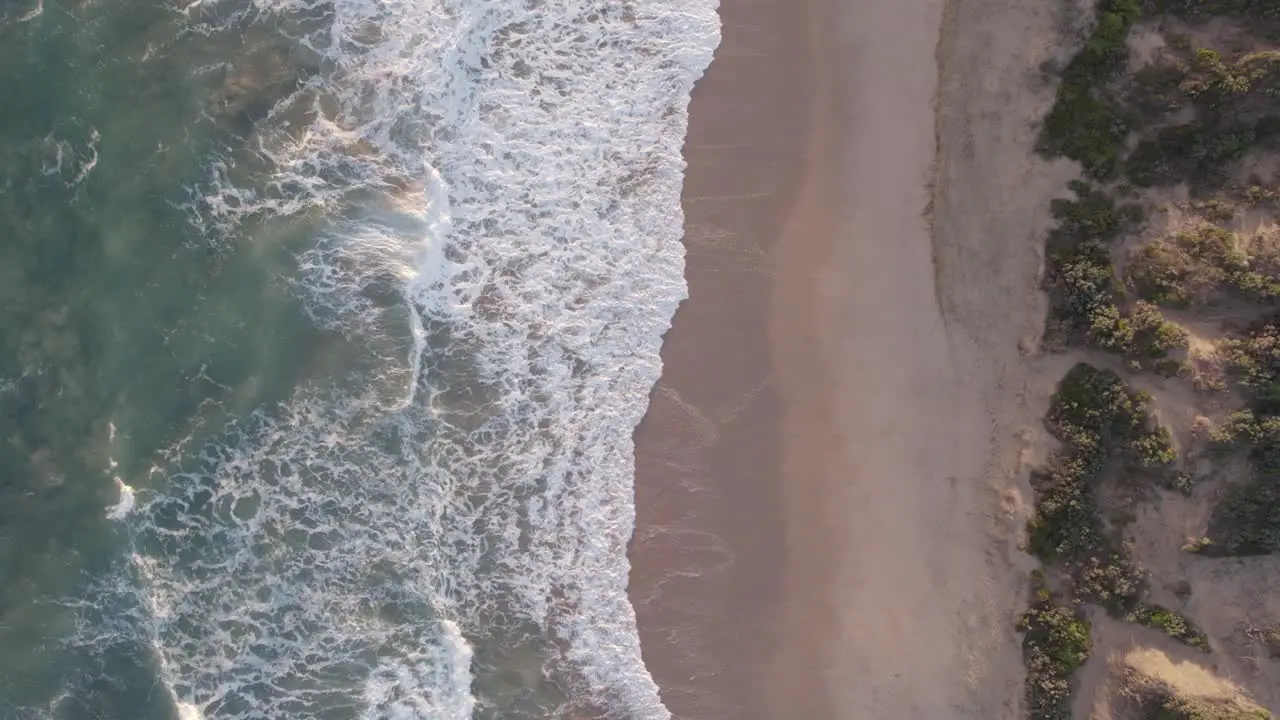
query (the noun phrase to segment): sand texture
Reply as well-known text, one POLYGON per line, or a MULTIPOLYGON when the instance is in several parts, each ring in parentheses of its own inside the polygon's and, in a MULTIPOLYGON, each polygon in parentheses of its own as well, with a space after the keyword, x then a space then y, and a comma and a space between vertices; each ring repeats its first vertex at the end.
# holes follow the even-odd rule
POLYGON ((857 2, 724 0, 724 44, 693 98, 685 197, 690 293, 664 346, 665 372, 638 438, 638 517, 632 585, 647 659, 673 713, 679 718, 1017 718, 1022 697, 1022 666, 1015 620, 1025 605, 1027 559, 1016 548, 1031 498, 1024 477, 1048 391, 1024 351, 1035 347, 1045 314, 1038 280, 1049 202, 1072 172, 1034 157, 1035 126, 1053 97, 1037 67, 1056 50, 1057 11, 1011 0, 861 0, 857 2))

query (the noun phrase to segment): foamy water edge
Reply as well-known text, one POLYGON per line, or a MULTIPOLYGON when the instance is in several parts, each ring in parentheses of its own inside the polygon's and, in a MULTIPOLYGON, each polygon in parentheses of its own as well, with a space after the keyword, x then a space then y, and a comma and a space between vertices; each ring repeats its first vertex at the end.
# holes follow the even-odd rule
MULTIPOLYGON (((387 364, 364 397, 313 393, 229 427, 222 442, 159 482, 165 489, 134 507, 132 489, 158 481, 119 480, 123 499, 115 514, 137 538, 131 569, 109 592, 140 595, 128 627, 144 629, 183 718, 311 717, 295 698, 254 695, 260 687, 322 680, 326 661, 345 668, 337 653, 379 658, 356 693, 368 718, 467 718, 475 711, 467 634, 494 627, 492 600, 565 641, 564 656, 583 685, 574 689, 627 718, 669 718, 642 660, 627 588, 626 545, 634 527, 634 433, 661 372, 660 342, 684 296, 681 195, 688 97, 719 41, 717 1, 608 3, 573 0, 531 7, 511 0, 339 1, 328 26, 299 38, 332 65, 277 109, 282 118, 312 94, 338 99, 338 113, 317 113, 304 133, 293 127, 259 137, 259 151, 275 168, 267 186, 249 187, 214 163, 211 186, 194 189, 193 220, 222 233, 235 233, 247 218, 298 214, 317 208, 349 208, 300 260, 299 286, 317 322, 360 338, 387 364), (408 630, 369 611, 369 595, 415 610, 424 620, 408 630), (402 283, 404 307, 389 309, 367 299, 368 288, 391 277, 402 283), (351 196, 371 189, 381 199, 350 212, 351 196), (455 395, 468 382, 484 389, 482 404, 455 395), (431 347, 433 334, 448 330, 449 348, 431 347), (309 634, 285 641, 288 626, 306 627, 309 634), (218 557, 195 556, 188 547, 217 548, 218 557), (392 579, 366 570, 394 567, 392 579)), ((288 19, 321 6, 283 0, 207 22, 207 2, 187 8, 203 32, 219 32, 267 17, 288 19)))

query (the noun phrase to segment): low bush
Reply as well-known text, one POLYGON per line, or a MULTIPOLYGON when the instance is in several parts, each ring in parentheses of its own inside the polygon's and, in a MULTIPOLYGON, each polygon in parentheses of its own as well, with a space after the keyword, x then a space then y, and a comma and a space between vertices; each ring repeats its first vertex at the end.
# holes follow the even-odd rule
POLYGON ((1209 528, 1209 537, 1212 542, 1210 554, 1222 554, 1238 556, 1259 555, 1280 552, 1280 476, 1258 473, 1252 479, 1230 489, 1224 498, 1214 509, 1209 528))
POLYGON ((1149 625, 1197 648, 1208 649, 1208 639, 1178 613, 1144 602, 1147 576, 1127 546, 1102 518, 1096 495, 1099 484, 1124 477, 1128 483, 1155 476, 1172 485, 1177 457, 1168 431, 1155 421, 1147 394, 1130 389, 1115 372, 1081 363, 1062 377, 1045 419, 1051 434, 1063 444, 1045 470, 1034 474, 1035 512, 1028 525, 1029 550, 1064 576, 1064 596, 1055 599, 1038 574, 1034 582, 1035 601, 1021 623, 1027 634, 1023 647, 1028 670, 1027 695, 1031 718, 1066 719, 1069 715, 1072 672, 1082 664, 1089 651, 1089 626, 1074 607, 1081 602, 1103 607, 1112 616, 1149 625))
POLYGON ((1162 358, 1170 352, 1187 348, 1188 344, 1188 333, 1182 328, 1166 320, 1161 312, 1154 304, 1143 301, 1137 301, 1129 312, 1129 323, 1133 331, 1133 338, 1129 353, 1140 357, 1152 359, 1162 358))
POLYGON ((1045 585, 1043 577, 1037 573, 1032 578, 1033 601, 1029 609, 1020 619, 1019 628, 1024 632, 1023 647, 1024 661, 1027 669, 1026 688, 1029 716, 1035 720, 1069 720, 1071 713, 1072 675, 1087 660, 1092 644, 1089 624, 1079 611, 1057 603, 1045 585))
POLYGON ((1250 408, 1232 414, 1211 436, 1211 442, 1219 449, 1239 448, 1246 451, 1252 467, 1252 477, 1230 488, 1212 512, 1207 536, 1211 544, 1205 550, 1205 554, 1252 555, 1280 552, 1280 319, 1270 319, 1256 325, 1240 337, 1229 339, 1220 344, 1219 352, 1231 376, 1250 400, 1250 408))
POLYGON ((1154 136, 1142 139, 1125 161, 1125 178, 1137 187, 1167 186, 1187 181, 1194 189, 1201 191, 1221 186, 1226 180, 1228 166, 1243 157, 1258 140, 1254 124, 1250 123, 1207 124, 1201 121, 1161 128, 1154 136))
POLYGON ((1207 636, 1194 625, 1189 619, 1177 612, 1157 605, 1142 604, 1136 608, 1132 614, 1132 621, 1156 629, 1177 640, 1207 653, 1211 651, 1207 636))
POLYGON ((1105 526, 1095 499, 1096 486, 1108 471, 1132 478, 1173 476, 1176 455, 1168 431, 1157 423, 1149 410, 1150 397, 1127 387, 1115 372, 1080 363, 1065 375, 1052 399, 1046 421, 1053 435, 1064 444, 1062 450, 1053 457, 1048 469, 1032 477, 1037 500, 1034 514, 1028 526, 1030 551, 1047 563, 1059 564, 1067 570, 1075 598, 1104 607, 1113 614, 1122 615, 1134 608, 1145 586, 1145 575, 1126 548, 1105 526))
MULTIPOLYGON (((1126 272, 1126 280, 1138 296, 1151 302, 1167 306, 1182 307, 1207 304, 1227 294, 1251 300, 1270 301, 1280 297, 1280 284, 1275 275, 1252 269, 1252 258, 1239 246, 1234 233, 1212 225, 1205 224, 1177 233, 1170 237, 1147 243, 1132 253, 1126 272)), ((1260 264, 1268 268, 1272 259, 1268 256, 1260 264)))
POLYGON ((1128 124, 1119 101, 1106 92, 1105 85, 1123 70, 1128 55, 1127 38, 1130 30, 1141 14, 1137 0, 1100 0, 1096 8, 1097 22, 1085 45, 1064 70, 1054 105, 1045 120, 1039 144, 1040 151, 1052 157, 1068 157, 1081 163, 1088 175, 1100 179, 1113 177, 1119 164, 1120 151, 1128 132, 1128 124))
POLYGON ((1073 339, 1116 352, 1123 352, 1132 345, 1133 334, 1117 304, 1121 288, 1107 248, 1092 239, 1072 248, 1050 254, 1047 263, 1046 279, 1049 285, 1051 302, 1051 316, 1062 324, 1073 339))
MULTIPOLYGON (((1089 344, 1142 361, 1155 361, 1187 345, 1187 335, 1180 327, 1168 322, 1155 304, 1139 301, 1126 310, 1120 306, 1125 293, 1113 266, 1107 242, 1140 225, 1144 218, 1138 205, 1118 205, 1112 197, 1079 180, 1069 185, 1075 197, 1055 199, 1051 207, 1058 224, 1050 234, 1046 279, 1051 296, 1051 320, 1067 334, 1066 340, 1089 344)), ((1152 244, 1153 249, 1135 259, 1132 282, 1149 296, 1173 304, 1185 295, 1187 268, 1196 262, 1179 244, 1170 246, 1176 253, 1165 251, 1162 245, 1152 244)))
POLYGON ((1242 336, 1226 339, 1219 345, 1218 352, 1232 377, 1249 395, 1255 410, 1264 415, 1280 415, 1280 317, 1259 322, 1242 336))
POLYGON ((1154 15, 1169 13, 1194 23, 1207 21, 1219 17, 1227 17, 1246 22, 1252 31, 1258 38, 1280 41, 1280 6, 1271 0, 1143 0, 1142 7, 1145 14, 1154 15))
POLYGON ((1057 247, 1072 247, 1086 241, 1107 242, 1140 225, 1143 219, 1142 208, 1135 204, 1119 205, 1111 195, 1086 182, 1076 180, 1067 184, 1074 197, 1053 199, 1050 206, 1052 215, 1058 223, 1050 235, 1050 245, 1057 247))
POLYGON ((1173 450, 1167 431, 1156 423, 1150 409, 1151 396, 1143 392, 1130 390, 1115 372, 1080 363, 1065 374, 1053 399, 1046 419, 1055 436, 1067 445, 1071 456, 1082 460, 1086 471, 1094 473, 1100 471, 1108 458, 1114 457, 1142 467, 1163 466, 1171 462, 1173 450))

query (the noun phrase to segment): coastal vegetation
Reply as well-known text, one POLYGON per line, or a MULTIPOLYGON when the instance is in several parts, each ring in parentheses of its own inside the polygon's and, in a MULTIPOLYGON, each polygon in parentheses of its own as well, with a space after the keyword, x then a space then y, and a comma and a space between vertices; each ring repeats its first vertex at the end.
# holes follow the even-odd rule
POLYGON ((1189 694, 1180 694, 1165 684, 1149 682, 1139 697, 1139 714, 1135 720, 1271 720, 1273 716, 1268 712, 1255 705, 1243 703, 1235 699, 1212 697, 1207 698, 1189 694))
POLYGON ((1145 601, 1147 575, 1119 534, 1124 521, 1110 516, 1099 499, 1100 486, 1109 484, 1138 497, 1157 487, 1171 487, 1177 477, 1177 456, 1168 430, 1156 421, 1150 409, 1150 395, 1130 389, 1115 372, 1080 363, 1067 373, 1054 396, 1046 420, 1051 432, 1063 444, 1045 470, 1032 474, 1037 498, 1035 513, 1029 524, 1029 550, 1059 576, 1063 597, 1076 604, 1091 604, 1102 608, 1114 617, 1152 627, 1193 647, 1208 651, 1208 640, 1187 618, 1172 610, 1145 601))
POLYGON ((1083 47, 1063 71, 1055 104, 1045 120, 1039 149, 1047 155, 1066 157, 1079 161, 1088 175, 1098 179, 1108 179, 1116 173, 1121 147, 1129 133, 1120 102, 1107 88, 1107 83, 1121 73, 1128 55, 1127 38, 1131 27, 1142 14, 1137 0, 1101 0, 1098 5, 1096 26, 1083 47))
POLYGON ((1066 720, 1070 717, 1071 679, 1074 672, 1085 663, 1091 648, 1090 625, 1079 610, 1057 603, 1047 586, 1044 576, 1037 571, 1032 578, 1032 604, 1020 620, 1019 627, 1025 633, 1024 656, 1028 672, 1027 689, 1029 709, 1032 717, 1056 720, 1066 720))
POLYGON ((1179 662, 1160 650, 1148 649, 1131 649, 1121 656, 1113 658, 1109 662, 1110 685, 1107 717, 1117 720, 1271 720, 1271 714, 1249 699, 1231 682, 1218 679, 1205 669, 1179 662))
POLYGON ((1221 452, 1239 451, 1245 454, 1252 469, 1252 477, 1231 487, 1214 511, 1206 537, 1210 543, 1204 553, 1223 555, 1253 555, 1280 552, 1280 400, 1280 317, 1261 321, 1240 336, 1225 339, 1220 347, 1228 371, 1248 402, 1248 407, 1227 417, 1213 437, 1216 448, 1221 452))
MULTIPOLYGON (((1062 66, 1053 105, 1043 120, 1037 148, 1046 157, 1078 161, 1082 173, 1050 207, 1055 224, 1046 237, 1044 284, 1050 300, 1043 343, 1045 350, 1086 353, 1091 363, 1077 363, 1060 379, 1044 420, 1058 447, 1031 478, 1035 501, 1026 546, 1044 567, 1033 583, 1031 607, 1023 621, 1029 717, 1069 718, 1074 675, 1099 640, 1085 610, 1091 606, 1122 622, 1149 627, 1203 654, 1221 647, 1186 612, 1157 603, 1159 587, 1172 587, 1174 578, 1152 578, 1131 536, 1136 509, 1145 505, 1158 517, 1163 496, 1212 504, 1200 535, 1167 543, 1174 551, 1206 558, 1280 553, 1280 225, 1280 3, 1259 0, 1097 0, 1090 28, 1075 55, 1062 66), (1183 387, 1180 403, 1196 406, 1182 415, 1198 419, 1177 434, 1202 439, 1182 449, 1156 415, 1152 395, 1134 389, 1134 379, 1146 375, 1141 387, 1183 387), (1199 492, 1200 483, 1213 483, 1213 492, 1199 492)), ((1137 720, 1240 720, 1272 717, 1254 705, 1189 697, 1157 682, 1146 684, 1137 720)))

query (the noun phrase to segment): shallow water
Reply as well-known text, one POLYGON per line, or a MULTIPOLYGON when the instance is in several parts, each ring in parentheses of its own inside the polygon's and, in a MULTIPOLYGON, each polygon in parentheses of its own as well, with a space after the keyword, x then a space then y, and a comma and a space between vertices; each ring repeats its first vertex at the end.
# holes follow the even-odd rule
POLYGON ((719 39, 713 1, 491 0, 31 3, 0 4, 0 139, 0 597, 0 716, 20 718, 353 718, 668 717, 641 661, 626 589, 625 544, 633 522, 631 434, 658 373, 659 340, 683 294, 679 155, 689 91, 719 39))

